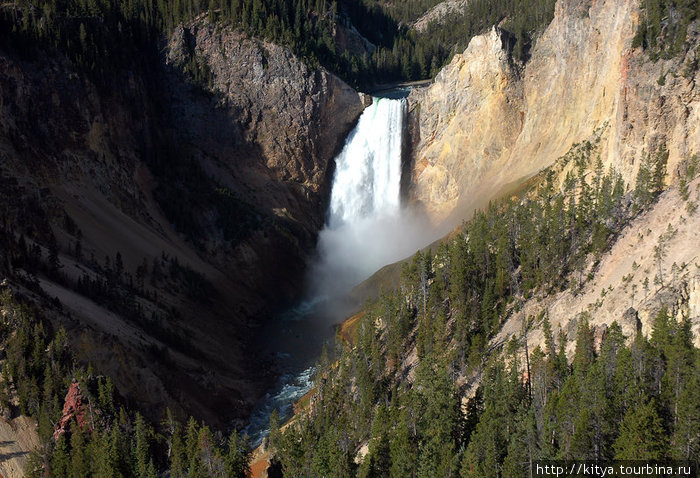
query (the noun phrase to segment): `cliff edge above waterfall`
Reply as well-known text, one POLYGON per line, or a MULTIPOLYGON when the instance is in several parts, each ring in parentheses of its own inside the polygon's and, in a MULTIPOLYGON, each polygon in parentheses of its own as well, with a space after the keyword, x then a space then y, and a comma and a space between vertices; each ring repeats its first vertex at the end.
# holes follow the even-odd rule
POLYGON ((185 92, 176 90, 169 100, 176 114, 186 121, 179 125, 180 132, 192 144, 201 149, 205 157, 210 155, 208 150, 226 148, 229 156, 227 173, 240 176, 240 182, 245 183, 257 203, 300 219, 304 225, 315 231, 322 227, 327 197, 330 191, 329 165, 342 146, 344 138, 364 108, 364 97, 324 68, 312 68, 285 47, 250 37, 233 28, 211 23, 203 16, 195 22, 177 27, 170 37, 167 52, 167 63, 176 69, 194 63, 207 74, 202 87, 213 94, 214 107, 229 113, 231 120, 223 127, 207 120, 192 124, 189 118, 201 116, 201 106, 185 92), (264 185, 270 182, 284 184, 286 198, 274 193, 264 185))

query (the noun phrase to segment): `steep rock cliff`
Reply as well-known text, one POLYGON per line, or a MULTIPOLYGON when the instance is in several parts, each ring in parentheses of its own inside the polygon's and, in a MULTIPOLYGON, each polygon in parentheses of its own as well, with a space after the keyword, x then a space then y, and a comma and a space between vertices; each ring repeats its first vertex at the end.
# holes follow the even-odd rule
POLYGON ((300 280, 290 281, 289 276, 301 278, 307 257, 315 243, 315 234, 323 226, 327 201, 330 195, 332 159, 342 146, 344 138, 364 108, 364 97, 323 68, 311 68, 286 48, 246 36, 230 28, 213 25, 203 17, 191 24, 177 28, 170 39, 166 53, 167 68, 165 101, 171 116, 172 134, 180 139, 184 148, 201 163, 206 171, 244 200, 255 205, 256 213, 270 219, 258 234, 233 248, 210 248, 218 261, 239 272, 249 286, 244 301, 251 295, 264 297, 263 303, 273 303, 294 298, 302 285, 300 280), (205 77, 198 82, 193 82, 190 74, 182 73, 188 63, 196 63, 205 77))
MULTIPOLYGON (((555 163, 568 152, 590 141, 594 153, 585 167, 591 171, 597 158, 621 174, 628 186, 634 188, 640 165, 662 147, 668 149, 666 184, 670 186, 660 198, 626 227, 602 258, 588 257, 587 279, 581 289, 524 299, 490 343, 490 350, 497 350, 512 337, 527 338, 530 348, 542 343, 541 319, 546 311, 553 326, 569 339, 568 353, 572 354, 578 318, 587 313, 599 343, 609 325, 616 320, 629 338, 638 330, 649 335, 653 316, 664 306, 678 319, 690 317, 697 344, 700 330, 698 303, 698 273, 694 251, 699 247, 696 180, 689 186, 689 197, 683 200, 676 185, 679 177, 685 175, 688 161, 700 148, 697 50, 700 38, 697 22, 688 27, 687 47, 675 57, 652 60, 648 52, 631 46, 640 17, 640 1, 558 0, 553 22, 537 41, 531 58, 525 66, 510 61, 508 34, 495 29, 473 39, 463 54, 455 56, 430 87, 413 91, 409 97, 414 148, 410 197, 414 205, 426 211, 435 223, 449 229, 492 199, 518 192, 534 184, 526 180, 555 163), (660 260, 654 249, 663 243, 665 255, 660 260)), ((480 377, 462 377, 458 382, 473 391, 480 377)), ((559 185, 573 164, 553 170, 559 185)))
MULTIPOLYGON (((669 149, 669 172, 673 173, 681 160, 698 150, 700 143, 697 130, 698 97, 694 87, 699 72, 693 70, 688 78, 680 74, 685 64, 694 60, 694 47, 678 58, 652 62, 644 50, 630 48, 639 18, 639 2, 635 0, 560 0, 556 6, 554 19, 537 42, 530 60, 524 67, 512 64, 507 53, 508 41, 496 30, 474 38, 464 53, 459 55, 440 73, 431 87, 413 92, 410 97, 413 119, 419 125, 414 167, 412 198, 428 212, 436 223, 443 222, 453 225, 494 197, 509 192, 526 178, 552 163, 574 144, 585 140, 605 124, 609 126, 601 153, 604 163, 622 172, 628 183, 633 181, 643 157, 664 143, 669 149), (658 81, 665 71, 665 83, 658 81)), ((691 39, 697 35, 691 28, 691 39)))
POLYGON ((413 195, 432 216, 441 219, 456 207, 460 197, 475 188, 496 162, 502 162, 510 151, 520 131, 520 113, 522 106, 522 86, 518 80, 518 72, 509 59, 506 44, 507 38, 493 28, 489 33, 472 39, 465 53, 455 56, 450 65, 442 70, 429 88, 413 90, 409 97, 412 121, 417 121, 420 141, 415 149, 414 182, 413 195))
POLYGON ((312 69, 287 49, 271 43, 249 38, 233 29, 214 25, 203 19, 187 26, 178 27, 171 37, 167 52, 167 63, 176 67, 193 58, 202 61, 209 73, 209 84, 203 87, 215 94, 209 104, 224 114, 209 121, 202 119, 202 107, 189 92, 174 90, 170 103, 178 120, 177 129, 207 160, 216 155, 225 159, 223 166, 228 174, 246 184, 257 203, 275 209, 277 214, 298 217, 315 230, 323 224, 323 196, 329 193, 328 168, 329 162, 342 144, 342 139, 363 109, 361 95, 323 68, 312 69), (270 193, 271 183, 281 183, 284 187, 283 194, 270 193))
MULTIPOLYGON (((687 201, 682 198, 677 187, 671 187, 661 195, 654 207, 637 217, 622 233, 614 245, 600 260, 599 264, 591 269, 590 278, 579 291, 567 290, 543 297, 533 298, 523 302, 521 309, 510 316, 499 333, 490 341, 493 347, 504 345, 513 336, 520 338, 525 336, 532 347, 545 341, 541 327, 542 313, 546 311, 556 335, 561 331, 567 338, 567 352, 572 357, 575 347, 578 318, 584 313, 598 336, 597 347, 606 329, 613 321, 617 321, 626 337, 632 339, 638 330, 649 338, 654 317, 664 306, 678 322, 689 317, 696 346, 700 346, 700 266, 697 262, 697 252, 700 247, 699 214, 687 211, 687 201), (663 243, 665 253, 661 261, 654 248, 663 243)), ((688 185, 689 200, 697 202, 700 198, 700 180, 696 179, 688 185)))

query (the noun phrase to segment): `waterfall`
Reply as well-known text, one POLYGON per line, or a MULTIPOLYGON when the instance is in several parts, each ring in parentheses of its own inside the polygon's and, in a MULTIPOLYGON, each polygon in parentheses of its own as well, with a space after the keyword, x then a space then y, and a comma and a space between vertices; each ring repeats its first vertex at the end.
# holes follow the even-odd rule
POLYGON ((383 215, 394 215, 398 212, 400 204, 401 152, 405 99, 395 100, 374 98, 373 103, 362 114, 355 128, 349 136, 342 151, 336 160, 336 168, 332 189, 328 225, 329 229, 337 229, 344 224, 352 224, 360 220, 383 215))
POLYGON ((406 99, 373 98, 373 103, 361 115, 355 128, 347 138, 344 148, 337 158, 327 222, 319 237, 318 253, 319 259, 312 272, 317 294, 328 296, 342 295, 383 266, 414 253, 418 237, 422 236, 415 221, 409 219, 401 207, 400 189, 402 166, 402 144, 406 99))
POLYGON ((279 370, 283 373, 274 389, 259 403, 251 417, 247 431, 257 445, 267 433, 267 426, 272 409, 278 409, 282 421, 292 415, 292 404, 310 389, 314 361, 325 341, 331 339, 335 330, 332 325, 345 318, 355 305, 348 307, 344 300, 351 288, 383 266, 411 255, 422 245, 426 244, 428 226, 401 206, 400 196, 403 124, 406 110, 406 99, 373 98, 373 103, 362 114, 337 158, 326 225, 319 235, 318 256, 310 268, 308 292, 298 305, 271 323, 272 329, 260 332, 273 346, 279 370))

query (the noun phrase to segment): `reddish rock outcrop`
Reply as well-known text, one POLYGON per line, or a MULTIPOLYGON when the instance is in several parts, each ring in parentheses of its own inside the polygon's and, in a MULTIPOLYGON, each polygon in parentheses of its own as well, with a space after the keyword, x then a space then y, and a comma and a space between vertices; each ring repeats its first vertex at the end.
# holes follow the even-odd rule
POLYGON ((73 380, 70 386, 67 394, 65 398, 62 415, 59 421, 57 422, 53 436, 56 441, 62 434, 66 432, 72 419, 75 419, 78 425, 82 429, 85 425, 87 420, 86 413, 86 407, 83 403, 81 390, 79 384, 73 380))

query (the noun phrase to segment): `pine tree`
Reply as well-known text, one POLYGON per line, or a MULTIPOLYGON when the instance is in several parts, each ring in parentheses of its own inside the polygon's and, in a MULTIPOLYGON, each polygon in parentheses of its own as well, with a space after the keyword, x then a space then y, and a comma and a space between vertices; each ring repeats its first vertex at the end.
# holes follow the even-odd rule
POLYGON ((121 438, 118 430, 118 426, 113 425, 111 430, 107 429, 98 434, 93 438, 92 443, 90 456, 94 457, 93 462, 93 475, 108 478, 118 478, 123 476, 120 470, 121 457, 120 454, 120 442, 121 438))
POLYGON ((644 207, 652 201, 653 197, 652 170, 651 172, 650 158, 647 156, 641 163, 637 173, 635 189, 635 198, 637 207, 644 207))
POLYGON ((435 476, 447 477, 452 475, 456 465, 455 435, 457 431, 459 415, 459 402, 449 378, 445 364, 442 360, 427 358, 419 364, 415 386, 417 403, 415 407, 420 418, 419 425, 421 432, 421 441, 419 449, 419 464, 416 475, 421 478, 435 476))
POLYGON ((519 478, 525 476, 532 476, 534 467, 534 461, 539 458, 540 452, 539 441, 540 441, 535 420, 534 410, 524 402, 516 414, 515 429, 511 436, 508 446, 508 451, 503 463, 503 478, 519 478))
POLYGON ((673 458, 681 460, 694 460, 697 467, 700 463, 700 396, 697 392, 700 387, 700 361, 696 360, 693 372, 680 393, 678 400, 676 420, 676 424, 672 438, 671 447, 671 454, 673 458))
POLYGON ((667 448, 665 432, 662 425, 662 421, 656 409, 656 403, 653 399, 637 408, 630 408, 620 426, 620 433, 614 444, 615 454, 615 460, 660 460, 665 457, 667 448))
POLYGON ((573 367, 574 373, 582 379, 595 359, 595 352, 593 340, 593 332, 589 325, 588 317, 584 314, 579 317, 575 352, 573 362, 573 367))
POLYGON ((400 414, 390 441, 390 445, 391 467, 389 476, 392 478, 409 478, 414 476, 417 454, 414 442, 410 432, 408 412, 404 409, 400 414))
POLYGON ((568 377, 556 399, 552 404, 555 426, 554 434, 558 447, 558 459, 575 459, 576 457, 572 449, 573 436, 576 430, 576 422, 580 408, 580 388, 577 382, 578 378, 573 375, 568 377))
POLYGON ((279 449, 282 447, 283 437, 280 430, 279 415, 277 409, 272 411, 270 418, 270 425, 269 429, 270 431, 269 436, 270 446, 274 449, 279 449))
POLYGON ((595 437, 593 427, 593 419, 591 410, 585 407, 581 407, 576 415, 573 429, 574 431, 571 437, 569 452, 571 456, 577 459, 593 459, 595 455, 594 451, 595 437))
POLYGON ((199 435, 200 431, 196 421, 193 417, 190 417, 187 424, 185 438, 186 473, 187 478, 198 478, 203 475, 199 444, 199 435))
POLYGON ((246 478, 251 474, 248 466, 249 456, 249 448, 245 438, 241 439, 235 429, 231 434, 228 441, 228 448, 225 460, 225 468, 226 476, 233 478, 246 478))
POLYGON ((202 467, 200 473, 204 476, 212 476, 220 459, 213 435, 209 427, 204 424, 200 429, 198 440, 198 453, 202 467))
POLYGON ((150 457, 149 441, 151 433, 143 417, 137 412, 134 422, 134 438, 132 442, 132 456, 135 467, 136 476, 146 478, 148 474, 148 470, 150 457))
POLYGON ((478 477, 497 478, 500 474, 500 465, 507 449, 505 439, 502 433, 498 416, 492 404, 487 404, 475 431, 463 456, 460 471, 462 478, 474 478, 478 477))
POLYGON ((101 410, 106 413, 111 415, 114 414, 115 409, 114 402, 114 386, 110 377, 106 377, 105 379, 98 382, 98 405, 101 410))
POLYGON ((71 464, 71 460, 66 440, 65 434, 61 434, 58 439, 51 458, 51 476, 57 478, 67 478, 70 476, 71 464))
MULTIPOLYGON (((515 430, 515 414, 524 395, 524 388, 518 383, 511 383, 505 369, 503 358, 491 360, 484 373, 482 384, 484 388, 484 410, 463 456, 460 473, 463 478, 478 477, 497 478, 500 474, 500 469, 507 452, 507 444, 511 435, 515 430)), ((511 369, 511 377, 517 375, 515 364, 511 369)))
POLYGON ((653 170, 651 176, 651 188, 654 194, 657 195, 663 192, 666 173, 666 169, 669 153, 664 143, 659 148, 654 159, 653 170))
POLYGON ((89 458, 86 452, 86 444, 84 434, 85 433, 76 426, 70 428, 72 429, 71 440, 71 478, 87 478, 89 475, 89 458))
POLYGON ((594 424, 594 452, 595 459, 611 459, 613 453, 612 444, 625 411, 622 401, 625 391, 617 380, 617 371, 621 366, 621 357, 626 348, 625 339, 620 326, 614 321, 608 329, 601 345, 600 355, 587 378, 587 401, 593 414, 594 424))
POLYGON ((186 476, 187 460, 185 447, 181 435, 181 431, 179 423, 176 423, 173 428, 172 435, 172 440, 169 458, 170 475, 174 478, 183 478, 186 476))
POLYGON ((391 458, 390 443, 387 434, 389 427, 389 418, 387 410, 383 403, 378 409, 375 415, 372 427, 371 436, 368 453, 358 471, 358 477, 363 478, 385 477, 389 476, 391 467, 391 458))
POLYGON ((312 476, 337 476, 338 470, 335 466, 342 460, 338 458, 341 452, 336 441, 336 436, 338 432, 330 426, 319 438, 316 444, 313 448, 313 456, 311 464, 311 472, 312 476))

